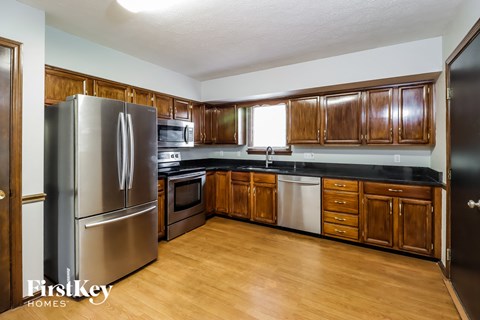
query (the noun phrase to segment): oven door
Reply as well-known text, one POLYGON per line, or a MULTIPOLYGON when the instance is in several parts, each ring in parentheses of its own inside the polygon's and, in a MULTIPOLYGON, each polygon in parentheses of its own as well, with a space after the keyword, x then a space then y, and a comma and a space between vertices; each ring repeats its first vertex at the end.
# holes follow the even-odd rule
POLYGON ((158 120, 157 124, 158 138, 158 147, 194 147, 194 141, 193 132, 194 124, 190 122, 174 120, 158 120))
POLYGON ((199 172, 175 176, 168 178, 168 195, 167 204, 168 208, 167 219, 167 224, 169 225, 204 211, 205 207, 204 198, 204 191, 206 172, 204 171, 199 172))

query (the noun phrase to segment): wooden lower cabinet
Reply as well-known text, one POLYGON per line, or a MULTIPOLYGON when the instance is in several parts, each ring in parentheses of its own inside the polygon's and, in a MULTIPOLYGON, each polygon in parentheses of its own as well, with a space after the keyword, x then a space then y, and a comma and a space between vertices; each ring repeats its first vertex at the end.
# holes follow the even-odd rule
POLYGON ((205 211, 207 216, 211 215, 215 213, 216 185, 215 172, 211 171, 208 171, 206 175, 205 192, 205 211))
POLYGON ((389 197, 372 195, 365 195, 363 199, 364 207, 364 218, 363 235, 364 233, 363 242, 373 244, 389 247, 393 247, 393 198, 389 197))
POLYGON ((165 183, 163 179, 162 179, 158 181, 158 237, 159 239, 164 237, 165 235, 165 192, 164 183, 165 183))
POLYGON ((230 172, 226 171, 217 171, 215 174, 215 212, 218 214, 223 214, 227 215, 229 212, 229 200, 230 172))
POLYGON ((433 214, 431 201, 418 200, 414 199, 405 199, 399 198, 398 231, 398 247, 402 250, 429 255, 432 251, 432 214, 433 214))
POLYGON ((230 199, 230 215, 234 217, 240 218, 251 219, 251 203, 250 199, 251 195, 250 174, 249 172, 231 172, 230 199))
POLYGON ((276 212, 277 202, 277 184, 255 182, 253 184, 252 216, 252 220, 258 222, 272 224, 276 224, 277 220, 276 212))

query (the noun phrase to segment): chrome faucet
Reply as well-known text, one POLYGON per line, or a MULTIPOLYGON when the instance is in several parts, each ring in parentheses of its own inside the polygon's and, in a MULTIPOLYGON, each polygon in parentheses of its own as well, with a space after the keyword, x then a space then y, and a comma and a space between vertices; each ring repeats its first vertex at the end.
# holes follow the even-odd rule
POLYGON ((275 154, 273 148, 270 146, 269 145, 266 149, 266 168, 268 168, 268 165, 273 163, 273 161, 269 159, 269 150, 271 153, 271 155, 275 154))

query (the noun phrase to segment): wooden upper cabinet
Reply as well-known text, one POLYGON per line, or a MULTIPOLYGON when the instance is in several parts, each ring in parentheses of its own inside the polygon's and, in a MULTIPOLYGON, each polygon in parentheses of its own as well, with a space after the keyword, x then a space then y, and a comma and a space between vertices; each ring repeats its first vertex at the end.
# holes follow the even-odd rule
POLYGON ((217 126, 217 138, 215 142, 221 144, 237 144, 238 138, 238 119, 237 108, 236 104, 231 106, 225 106, 217 109, 217 114, 216 118, 217 126))
POLYGON ((294 99, 290 100, 287 109, 287 144, 301 144, 320 143, 320 114, 319 97, 310 97, 306 98, 294 99))
POLYGON ((393 198, 391 197, 372 195, 364 195, 364 235, 363 239, 365 243, 367 243, 389 247, 393 247, 393 233, 394 235, 393 226, 393 198))
POLYGON ((174 111, 173 116, 174 114, 174 119, 179 120, 187 121, 191 121, 191 105, 189 101, 180 100, 178 99, 174 99, 173 105, 174 107, 174 111))
POLYGON ((204 120, 204 137, 203 142, 206 144, 211 144, 216 142, 217 138, 218 127, 217 116, 217 109, 214 107, 207 107, 206 105, 205 109, 204 120))
POLYGON ((156 107, 157 111, 157 117, 159 118, 168 119, 172 119, 173 117, 173 99, 170 97, 158 94, 154 94, 154 106, 156 107))
POLYGON ((354 92, 352 93, 329 95, 322 97, 323 119, 323 126, 324 130, 323 134, 324 144, 362 144, 362 139, 361 135, 362 127, 362 105, 361 92, 354 92))
POLYGON ((145 90, 144 90, 137 88, 132 88, 131 101, 133 103, 141 105, 149 106, 153 106, 154 99, 153 96, 152 92, 145 90))
POLYGON ((384 88, 386 89, 369 90, 365 92, 365 140, 367 144, 393 144, 393 116, 392 112, 393 92, 393 88, 384 88))
POLYGON ((408 199, 399 198, 399 222, 398 226, 399 238, 399 249, 416 253, 427 254, 431 254, 432 250, 432 215, 433 217, 431 201, 408 199))
POLYGON ((94 96, 118 100, 128 102, 130 101, 130 91, 128 86, 121 84, 107 81, 99 80, 94 80, 94 96))
POLYGON ((77 94, 82 94, 89 95, 93 94, 93 82, 90 78, 80 75, 57 70, 46 67, 45 70, 45 104, 50 105, 65 101, 67 97, 77 94))
POLYGON ((205 135, 205 105, 203 104, 201 105, 194 105, 192 109, 192 120, 194 124, 194 144, 202 144, 204 143, 205 135))
POLYGON ((398 143, 403 144, 428 144, 430 141, 430 134, 429 121, 431 109, 429 95, 429 84, 421 84, 423 85, 404 86, 399 88, 399 96, 398 143))
POLYGON ((276 224, 277 220, 276 212, 277 196, 277 188, 276 184, 265 183, 257 182, 253 182, 252 219, 253 221, 272 224, 276 224))

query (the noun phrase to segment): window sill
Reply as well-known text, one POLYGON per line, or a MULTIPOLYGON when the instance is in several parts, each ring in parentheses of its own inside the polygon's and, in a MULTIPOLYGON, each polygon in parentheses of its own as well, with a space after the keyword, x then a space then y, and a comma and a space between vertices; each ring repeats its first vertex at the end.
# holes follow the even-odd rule
MULTIPOLYGON (((290 155, 292 154, 292 150, 288 147, 289 148, 282 148, 274 149, 274 155, 290 155)), ((248 148, 247 150, 247 154, 260 154, 265 155, 266 151, 266 149, 264 148, 248 148)))

